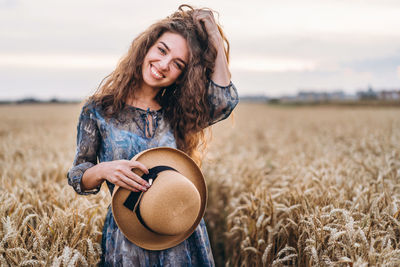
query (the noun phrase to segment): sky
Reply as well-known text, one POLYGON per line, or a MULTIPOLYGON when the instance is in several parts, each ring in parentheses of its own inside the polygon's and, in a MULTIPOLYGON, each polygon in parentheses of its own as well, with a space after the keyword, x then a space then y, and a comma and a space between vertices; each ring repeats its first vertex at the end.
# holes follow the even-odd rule
POLYGON ((147 1, 109 0, 0 0, 0 100, 12 100, 29 97, 44 99, 58 98, 67 99, 84 99, 93 93, 103 78, 113 71, 118 61, 127 51, 132 40, 150 25, 174 12, 180 4, 187 3, 199 7, 209 7, 219 12, 219 20, 230 42, 232 79, 241 96, 252 95, 278 96, 295 94, 300 90, 323 92, 341 90, 349 94, 371 87, 377 89, 400 89, 400 0, 250 0, 246 1, 230 0, 217 0, 188 1, 160 0, 147 1))

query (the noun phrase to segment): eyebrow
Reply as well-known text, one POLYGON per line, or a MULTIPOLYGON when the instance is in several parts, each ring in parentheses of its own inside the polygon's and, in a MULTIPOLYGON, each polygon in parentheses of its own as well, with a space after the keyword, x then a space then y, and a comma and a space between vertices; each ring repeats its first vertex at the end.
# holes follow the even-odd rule
MULTIPOLYGON (((165 46, 165 47, 170 53, 170 48, 162 41, 160 41, 161 44, 165 46)), ((176 58, 180 61, 186 66, 187 64, 185 61, 180 58, 176 58)))

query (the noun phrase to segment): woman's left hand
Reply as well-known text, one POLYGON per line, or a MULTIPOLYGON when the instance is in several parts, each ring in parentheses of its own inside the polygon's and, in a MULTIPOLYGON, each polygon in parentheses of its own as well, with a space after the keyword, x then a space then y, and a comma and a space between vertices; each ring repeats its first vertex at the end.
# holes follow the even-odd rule
POLYGON ((219 31, 212 12, 208 10, 195 10, 193 14, 194 21, 196 22, 197 26, 201 29, 205 29, 208 35, 208 37, 216 48, 217 48, 218 50, 219 46, 223 46, 223 40, 219 31))

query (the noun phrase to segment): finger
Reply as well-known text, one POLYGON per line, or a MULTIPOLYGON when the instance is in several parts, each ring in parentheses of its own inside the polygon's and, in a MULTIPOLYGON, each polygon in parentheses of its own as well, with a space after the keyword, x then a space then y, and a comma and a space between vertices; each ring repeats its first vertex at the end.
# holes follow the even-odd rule
POLYGON ((147 174, 149 173, 148 168, 143 164, 139 162, 134 160, 130 160, 130 162, 129 163, 131 168, 137 168, 141 170, 143 172, 147 174))
POLYGON ((134 189, 140 191, 147 191, 147 187, 142 185, 131 179, 130 178, 123 175, 120 176, 120 181, 127 185, 130 188, 134 189))
POLYGON ((115 178, 108 180, 112 183, 118 186, 126 189, 132 191, 137 192, 141 191, 132 186, 128 184, 123 181, 122 177, 118 176, 113 177, 115 178))
POLYGON ((193 16, 210 16, 212 17, 214 15, 212 11, 208 10, 196 10, 193 12, 193 16))
POLYGON ((115 184, 125 189, 135 192, 139 192, 141 191, 137 189, 130 186, 122 181, 119 181, 118 184, 115 184))
POLYGON ((201 39, 206 39, 208 34, 207 31, 207 30, 205 26, 203 21, 198 19, 195 19, 194 21, 197 29, 199 33, 201 39))
POLYGON ((209 35, 212 34, 216 33, 218 30, 218 28, 213 16, 212 17, 211 13, 205 13, 207 14, 202 14, 197 16, 194 20, 197 28, 202 30, 209 35))
POLYGON ((203 25, 201 24, 204 24, 205 17, 203 13, 201 12, 203 11, 195 10, 193 14, 193 18, 196 25, 199 29, 203 29, 205 30, 203 25))
POLYGON ((204 21, 209 20, 211 22, 215 22, 214 15, 211 11, 204 10, 199 12, 195 15, 194 14, 195 19, 204 21))
POLYGON ((146 187, 146 188, 150 187, 150 186, 147 181, 142 178, 136 174, 132 171, 130 170, 132 169, 126 168, 128 169, 123 169, 122 172, 125 176, 139 184, 140 184, 146 187))

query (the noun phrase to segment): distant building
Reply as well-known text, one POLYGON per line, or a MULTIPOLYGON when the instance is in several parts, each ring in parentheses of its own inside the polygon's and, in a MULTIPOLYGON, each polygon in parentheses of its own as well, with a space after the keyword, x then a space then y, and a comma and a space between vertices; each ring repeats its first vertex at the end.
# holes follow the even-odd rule
POLYGON ((324 92, 304 91, 300 91, 297 95, 296 99, 297 101, 306 102, 321 102, 338 101, 342 101, 346 99, 346 96, 344 92, 340 90, 336 91, 330 92, 324 92))
POLYGON ((243 96, 239 96, 240 100, 240 101, 251 102, 266 102, 270 99, 267 96, 263 95, 245 95, 243 96))
POLYGON ((296 102, 297 101, 296 98, 297 100, 296 96, 283 96, 277 99, 275 99, 275 102, 286 103, 296 102))
POLYGON ((378 99, 378 94, 371 88, 373 87, 369 87, 367 91, 359 91, 357 92, 357 96, 359 100, 374 100, 378 99))
POLYGON ((384 90, 380 92, 379 93, 378 98, 381 100, 389 101, 393 101, 400 100, 400 90, 384 90))
MULTIPOLYGON (((329 92, 326 88, 322 88, 318 91, 310 90, 304 90, 299 91, 296 95, 290 95, 282 96, 278 98, 270 98, 268 103, 289 103, 287 104, 296 103, 315 103, 338 102, 348 102, 346 103, 368 100, 391 101, 400 101, 400 89, 390 90, 375 90, 370 86, 365 90, 360 90, 355 94, 347 94, 341 90, 337 90, 329 92)), ((258 97, 254 97, 256 98, 251 100, 255 101, 258 97)))

